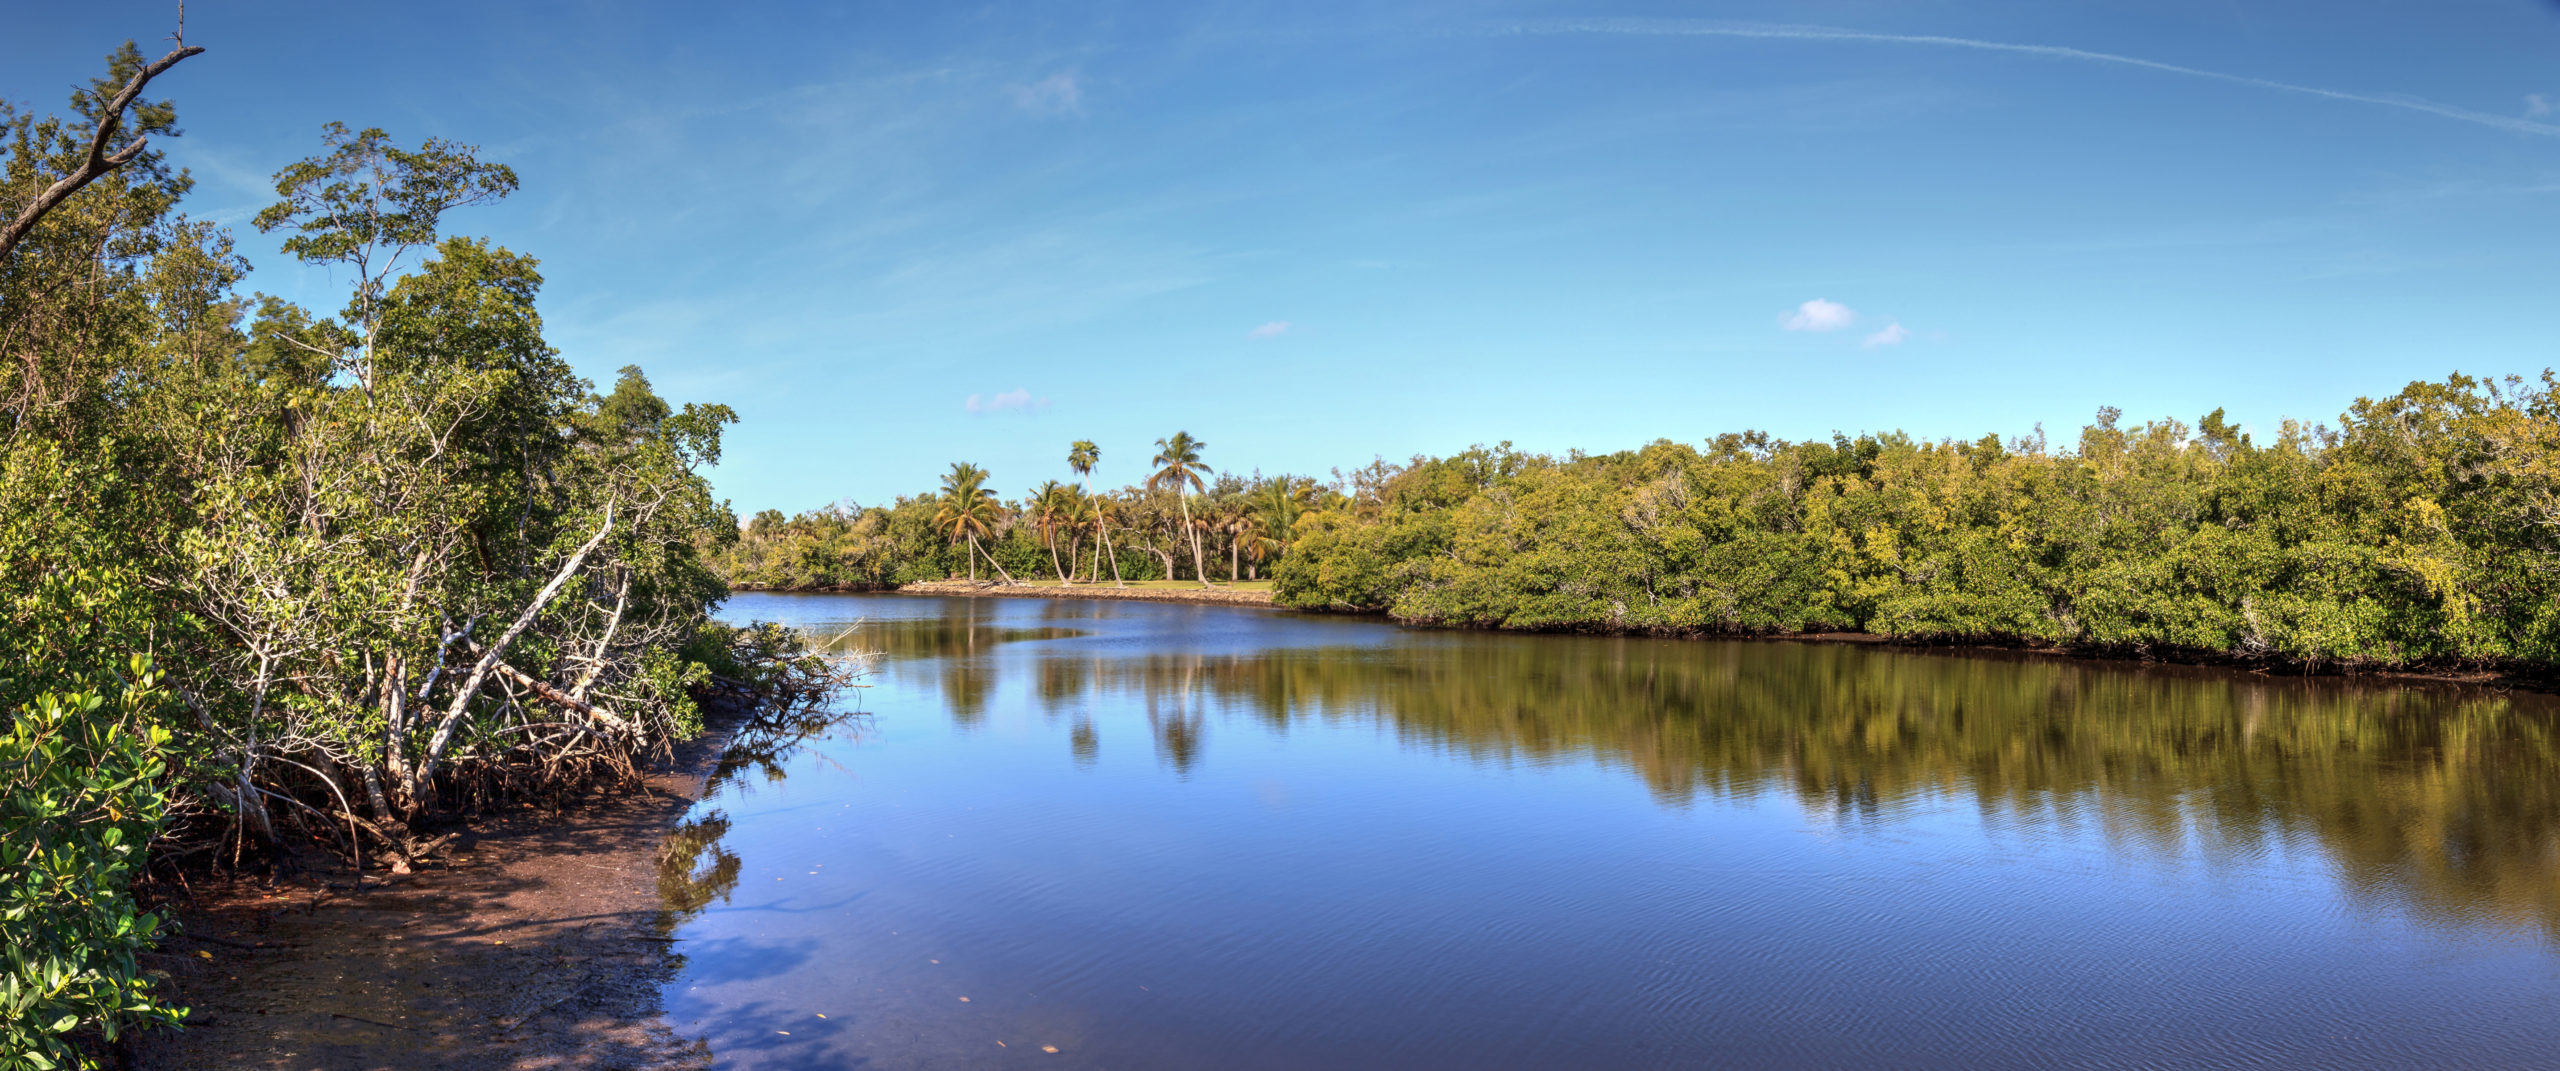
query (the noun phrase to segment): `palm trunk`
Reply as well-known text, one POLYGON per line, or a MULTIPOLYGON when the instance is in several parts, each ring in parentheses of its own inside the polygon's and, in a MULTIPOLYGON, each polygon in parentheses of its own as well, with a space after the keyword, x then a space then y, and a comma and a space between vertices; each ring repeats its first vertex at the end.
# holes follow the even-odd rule
MULTIPOLYGON (((1108 554, 1114 578, 1115 587, 1125 587, 1126 585, 1118 566, 1116 553, 1109 543, 1107 525, 1100 528, 1100 544, 1097 555, 1108 554)), ((1098 583, 1100 569, 1097 562, 1096 579, 1098 583)))
POLYGON ((981 546, 972 532, 969 537, 971 548, 985 557, 991 568, 995 570, 1008 586, 1017 583, 993 556, 981 546))
POLYGON ((1238 578, 1240 567, 1240 542, 1231 538, 1230 547, 1230 584, 1234 583, 1238 578))
POLYGON ((1053 569, 1059 577, 1062 586, 1070 583, 1062 564, 1059 559, 1055 545, 1054 530, 1044 533, 1048 551, 1053 563, 1053 569))
POLYGON ((1193 527, 1192 514, 1188 507, 1187 495, 1181 495, 1177 488, 1178 495, 1184 518, 1184 528, 1189 537, 1195 565, 1195 578, 1204 588, 1213 586, 1206 578, 1205 561, 1198 535, 1197 529, 1193 527))

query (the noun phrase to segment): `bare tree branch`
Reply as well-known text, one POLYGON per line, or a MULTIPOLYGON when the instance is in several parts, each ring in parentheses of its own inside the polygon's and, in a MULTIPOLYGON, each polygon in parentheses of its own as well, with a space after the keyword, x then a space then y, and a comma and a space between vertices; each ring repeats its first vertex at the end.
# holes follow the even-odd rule
POLYGON ((613 508, 609 503, 602 523, 593 536, 564 562, 553 578, 539 591, 509 628, 487 647, 457 691, 443 719, 428 741, 425 754, 413 775, 413 795, 422 796, 431 783, 436 766, 468 708, 469 703, 510 645, 520 636, 582 566, 589 555, 602 544, 614 527, 613 508))
POLYGON ((89 183, 139 156, 149 139, 140 135, 122 148, 110 152, 108 147, 120 130, 125 111, 151 80, 185 59, 205 51, 202 46, 179 46, 138 72, 108 104, 94 132, 82 165, 47 188, 11 222, 0 228, 0 259, 4 259, 47 213, 89 183))

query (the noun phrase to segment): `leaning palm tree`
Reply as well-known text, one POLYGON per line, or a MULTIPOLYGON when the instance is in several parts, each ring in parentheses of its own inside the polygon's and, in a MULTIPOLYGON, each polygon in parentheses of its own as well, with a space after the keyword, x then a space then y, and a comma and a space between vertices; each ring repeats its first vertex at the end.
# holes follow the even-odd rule
POLYGON ((1076 495, 1075 488, 1050 480, 1032 489, 1030 499, 1031 519, 1042 535, 1057 574, 1062 585, 1071 583, 1057 553, 1056 536, 1059 529, 1066 526, 1072 510, 1072 496, 1076 495))
POLYGON ((1211 471, 1199 461, 1206 444, 1193 438, 1185 431, 1177 431, 1173 436, 1156 441, 1160 452, 1150 461, 1158 470, 1146 481, 1149 491, 1169 486, 1180 500, 1185 529, 1189 536, 1195 564, 1195 576, 1204 588, 1213 586, 1206 576, 1200 540, 1193 521, 1185 488, 1206 491, 1200 473, 1211 471))
POLYGON ((1071 567, 1067 571, 1068 582, 1074 582, 1080 578, 1099 581, 1098 560, 1094 571, 1088 575, 1081 557, 1082 539, 1093 530, 1097 499, 1070 485, 1065 490, 1060 522, 1068 537, 1066 559, 1071 567))
MULTIPOLYGON (((1119 501, 1107 494, 1089 496, 1090 507, 1089 520, 1097 535, 1096 560, 1091 573, 1098 584, 1103 556, 1110 550, 1108 534, 1119 513, 1119 501)), ((1116 587, 1125 587, 1119 568, 1116 553, 1110 553, 1110 563, 1116 587)))
MULTIPOLYGON (((1090 477, 1099 460, 1099 450, 1096 444, 1087 440, 1079 440, 1071 443, 1068 459, 1069 465, 1083 483, 1088 494, 1091 492, 1090 477)), ((1092 575, 1098 584, 1100 571, 1099 561, 1104 554, 1111 554, 1116 586, 1126 587, 1118 574, 1117 560, 1109 545, 1107 508, 1097 502, 1095 529, 1098 534, 1097 563, 1092 575)))
POLYGON ((943 479, 942 501, 933 521, 937 529, 948 533, 952 543, 967 542, 972 553, 968 556, 970 580, 975 582, 977 557, 983 556, 1008 585, 1015 581, 979 543, 980 536, 992 534, 994 524, 1000 519, 1000 504, 983 486, 988 473, 972 464, 959 461, 943 479))

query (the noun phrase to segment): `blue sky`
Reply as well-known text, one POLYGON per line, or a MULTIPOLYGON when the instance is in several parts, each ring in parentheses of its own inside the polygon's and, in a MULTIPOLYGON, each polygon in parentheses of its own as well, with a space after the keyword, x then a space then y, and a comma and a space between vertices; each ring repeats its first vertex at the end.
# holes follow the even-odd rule
MULTIPOLYGON (((671 399, 728 402, 742 415, 714 481, 743 513, 922 490, 953 459, 985 464, 1008 494, 1064 472, 1069 440, 1099 441, 1108 483, 1137 479, 1155 437, 1190 429, 1219 468, 1310 472, 1506 439, 1531 449, 1599 451, 1754 427, 1792 438, 1896 428, 1929 438, 2077 428, 2100 405, 2189 420, 2218 405, 2258 430, 2451 371, 2538 373, 2560 332, 2560 6, 2515 0, 2408 3, 1988 2, 1229 4, 313 4, 196 2, 187 39, 211 49, 166 79, 187 134, 167 148, 201 180, 190 210, 238 227, 257 289, 336 309, 344 281, 291 264, 246 226, 277 167, 312 152, 327 120, 473 143, 523 176, 521 194, 450 222, 544 261, 548 336, 592 379, 637 362, 671 399)), ((118 40, 165 38, 175 5, 102 2, 15 13, 0 40, 0 97, 52 111, 118 40)))

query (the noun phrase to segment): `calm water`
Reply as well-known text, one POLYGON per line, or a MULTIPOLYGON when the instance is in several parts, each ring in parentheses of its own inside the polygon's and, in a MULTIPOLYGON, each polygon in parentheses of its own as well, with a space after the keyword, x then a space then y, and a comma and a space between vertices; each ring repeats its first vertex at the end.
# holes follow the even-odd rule
POLYGON ((854 717, 814 717, 766 732, 672 841, 662 876, 685 966, 667 994, 673 1020, 733 1068, 1429 1068, 2552 1067, 2560 1064, 2560 726, 2542 698, 1789 643, 1712 643, 1406 631, 1371 621, 1143 603, 744 595, 726 613, 840 631, 881 654, 854 717))

